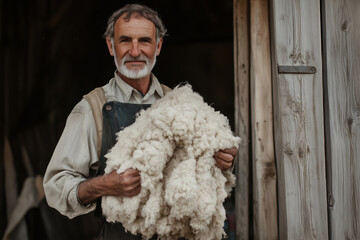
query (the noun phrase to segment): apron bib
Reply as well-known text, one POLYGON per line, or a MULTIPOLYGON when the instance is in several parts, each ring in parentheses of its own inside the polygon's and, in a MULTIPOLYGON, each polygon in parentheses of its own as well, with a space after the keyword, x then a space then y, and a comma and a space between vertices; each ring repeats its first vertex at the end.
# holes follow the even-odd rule
MULTIPOLYGON (((115 145, 116 141, 116 133, 135 122, 136 114, 143 109, 146 109, 152 105, 148 104, 136 104, 116 102, 108 102, 104 104, 102 111, 103 115, 103 130, 101 148, 101 152, 99 160, 99 166, 95 176, 103 175, 106 164, 106 160, 105 156, 110 149, 115 145)), ((101 216, 104 224, 100 234, 100 239, 105 240, 116 240, 120 239, 129 240, 142 240, 141 235, 134 235, 129 232, 125 230, 121 223, 107 223, 102 215, 101 204, 101 199, 99 199, 97 203, 96 215, 101 216)), ((156 239, 155 235, 152 239, 156 239)))

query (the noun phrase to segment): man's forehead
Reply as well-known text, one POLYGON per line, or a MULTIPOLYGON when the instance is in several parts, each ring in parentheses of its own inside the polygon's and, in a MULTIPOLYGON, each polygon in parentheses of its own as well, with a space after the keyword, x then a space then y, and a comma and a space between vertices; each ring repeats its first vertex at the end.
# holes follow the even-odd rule
POLYGON ((127 14, 126 13, 122 15, 121 15, 115 24, 115 28, 120 29, 134 28, 138 28, 144 30, 152 31, 156 31, 156 28, 153 22, 152 22, 139 14, 135 13, 131 15, 131 16, 127 18, 127 14))

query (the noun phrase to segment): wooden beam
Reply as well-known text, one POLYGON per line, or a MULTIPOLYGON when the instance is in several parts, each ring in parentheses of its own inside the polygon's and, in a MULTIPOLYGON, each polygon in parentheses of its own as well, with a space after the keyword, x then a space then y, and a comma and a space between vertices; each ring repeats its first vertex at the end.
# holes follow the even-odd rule
POLYGON ((272 21, 273 65, 274 109, 277 169, 278 177, 279 235, 280 239, 328 239, 327 215, 326 206, 327 201, 326 194, 324 136, 323 101, 320 14, 320 0, 272 0, 272 21), (315 74, 278 74, 276 69, 278 65, 295 66, 313 66, 317 69, 315 74))
POLYGON ((252 75, 251 80, 251 107, 252 117, 251 121, 253 129, 252 131, 253 157, 252 167, 253 171, 253 212, 254 234, 255 239, 278 239, 277 212, 276 173, 274 149, 272 103, 271 63, 270 51, 268 1, 266 0, 250 0, 250 20, 251 50, 252 75))
POLYGON ((249 199, 249 185, 250 167, 249 163, 250 155, 250 104, 249 69, 249 0, 234 0, 234 52, 234 75, 235 97, 235 127, 236 135, 240 136, 242 140, 237 158, 236 170, 237 182, 235 190, 236 220, 236 239, 241 240, 245 240, 249 239, 249 214, 250 210, 249 199))

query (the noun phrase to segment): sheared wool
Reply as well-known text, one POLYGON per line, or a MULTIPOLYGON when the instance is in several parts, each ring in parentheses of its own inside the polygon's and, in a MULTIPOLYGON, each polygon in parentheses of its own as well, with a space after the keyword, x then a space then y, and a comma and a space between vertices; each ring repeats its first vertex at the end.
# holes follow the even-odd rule
POLYGON ((159 239, 175 239, 182 237, 189 239, 221 239, 225 234, 223 227, 226 216, 223 204, 235 183, 235 177, 230 170, 222 171, 215 166, 214 154, 219 150, 239 146, 240 138, 233 135, 226 117, 204 102, 203 98, 192 90, 190 84, 176 88, 152 105, 149 109, 141 111, 137 117, 135 123, 121 131, 117 135, 117 142, 106 156, 107 160, 105 175, 116 169, 119 174, 130 168, 139 169, 141 177, 141 192, 133 198, 108 196, 102 198, 102 205, 103 213, 108 222, 121 222, 126 230, 134 234, 141 233, 147 240, 157 233, 159 239))

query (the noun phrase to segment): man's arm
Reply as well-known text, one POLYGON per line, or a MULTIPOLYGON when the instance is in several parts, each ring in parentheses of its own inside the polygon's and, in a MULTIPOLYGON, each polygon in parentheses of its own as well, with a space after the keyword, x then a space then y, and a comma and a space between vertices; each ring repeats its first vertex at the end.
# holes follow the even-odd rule
MULTIPOLYGON (((139 194, 141 189, 141 179, 139 171, 135 169, 128 169, 123 174, 119 174, 115 171, 113 171, 107 175, 100 176, 95 178, 89 179, 80 183, 78 190, 78 196, 79 200, 83 205, 87 205, 93 202, 98 198, 104 196, 120 196, 131 197, 135 196, 139 194)), ((237 152, 237 148, 228 148, 230 149, 219 150, 214 156, 216 163, 215 165, 222 170, 227 170, 231 168, 237 152)))
POLYGON ((62 214, 70 218, 85 214, 94 210, 96 206, 95 200, 102 196, 120 196, 131 197, 139 194, 141 187, 141 178, 138 170, 133 169, 129 169, 120 175, 115 171, 103 176, 91 177, 89 170, 92 164, 98 162, 97 151, 97 135, 94 119, 89 104, 83 99, 74 108, 68 118, 62 135, 55 149, 46 171, 44 178, 44 187, 47 203, 52 207, 56 209, 62 214))
POLYGON ((78 200, 77 192, 79 184, 89 178, 90 174, 89 170, 92 164, 98 162, 96 143, 97 138, 94 119, 89 105, 83 98, 74 108, 68 117, 66 123, 64 130, 55 149, 44 176, 44 188, 46 199, 49 205, 54 208, 67 217, 71 218, 91 212, 95 209, 96 204, 91 204, 90 206, 84 207, 78 200))
POLYGON ((231 168, 233 164, 233 162, 237 153, 237 148, 229 148, 227 149, 221 150, 215 153, 214 158, 216 161, 215 165, 220 169, 224 171, 225 170, 227 170, 231 168))
POLYGON ((79 184, 78 191, 78 199, 83 205, 87 205, 93 202, 98 198, 104 196, 120 196, 131 197, 135 196, 139 194, 141 189, 141 179, 139 171, 135 169, 129 169, 119 175, 116 171, 113 171, 109 174, 89 179, 84 181, 79 184))

